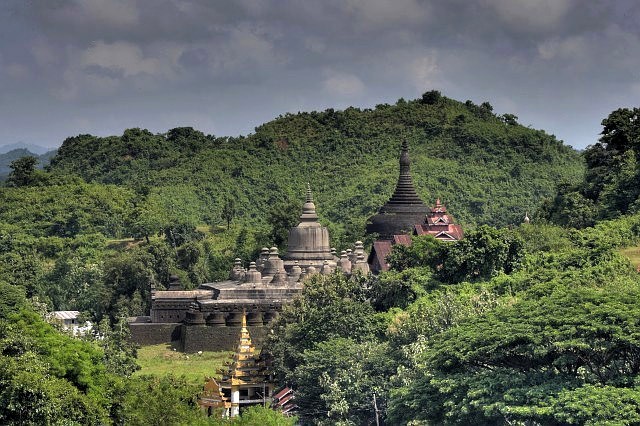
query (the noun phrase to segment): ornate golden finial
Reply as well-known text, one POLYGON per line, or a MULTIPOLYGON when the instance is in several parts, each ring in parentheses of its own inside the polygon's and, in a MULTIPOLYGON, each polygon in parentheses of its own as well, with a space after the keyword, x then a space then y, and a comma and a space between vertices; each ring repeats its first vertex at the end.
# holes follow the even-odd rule
POLYGON ((246 310, 246 308, 243 308, 242 321, 242 327, 245 328, 247 327, 246 310))

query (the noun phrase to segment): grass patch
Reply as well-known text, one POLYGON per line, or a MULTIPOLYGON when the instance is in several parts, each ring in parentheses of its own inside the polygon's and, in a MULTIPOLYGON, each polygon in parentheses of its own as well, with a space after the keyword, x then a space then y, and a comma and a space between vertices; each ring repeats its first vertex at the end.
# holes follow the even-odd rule
POLYGON ((164 376, 170 374, 178 376, 184 375, 189 382, 200 384, 204 383, 204 378, 208 376, 219 377, 218 370, 223 367, 225 362, 229 361, 232 353, 228 351, 214 352, 203 351, 201 355, 195 354, 186 354, 178 351, 174 351, 174 347, 170 344, 161 344, 159 345, 144 346, 138 349, 138 363, 142 368, 135 373, 137 375, 147 375, 164 376))
POLYGON ((620 252, 629 259, 636 268, 636 269, 640 271, 640 247, 627 247, 629 248, 622 249, 620 252))

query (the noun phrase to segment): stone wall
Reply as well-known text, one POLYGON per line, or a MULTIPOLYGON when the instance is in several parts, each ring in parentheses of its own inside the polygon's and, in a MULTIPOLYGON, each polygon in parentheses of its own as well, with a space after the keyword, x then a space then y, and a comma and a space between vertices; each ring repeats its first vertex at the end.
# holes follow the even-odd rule
POLYGON ((134 342, 140 345, 151 345, 165 343, 180 340, 182 323, 153 323, 133 322, 129 324, 131 332, 131 337, 134 342))
MULTIPOLYGON (((181 349, 186 353, 193 353, 201 350, 206 351, 212 351, 235 350, 239 341, 241 326, 230 326, 216 327, 201 325, 184 325, 181 330, 181 349)), ((269 330, 269 326, 247 326, 253 343, 258 349, 262 347, 263 342, 269 330)))

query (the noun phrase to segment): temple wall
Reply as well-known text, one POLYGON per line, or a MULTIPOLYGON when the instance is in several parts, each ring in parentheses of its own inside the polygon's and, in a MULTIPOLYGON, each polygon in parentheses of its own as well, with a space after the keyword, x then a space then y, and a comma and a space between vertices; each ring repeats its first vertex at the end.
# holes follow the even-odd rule
POLYGON ((129 324, 131 332, 131 339, 136 343, 143 346, 159 344, 179 340, 181 333, 180 329, 182 325, 181 323, 144 323, 134 322, 129 324))
MULTIPOLYGON (((184 325, 181 330, 181 349, 186 353, 193 353, 201 350, 206 351, 228 351, 235 350, 240 335, 241 327, 237 326, 211 327, 213 326, 188 326, 184 325)), ((269 327, 261 326, 248 326, 252 341, 255 346, 260 348, 268 332, 269 327)))

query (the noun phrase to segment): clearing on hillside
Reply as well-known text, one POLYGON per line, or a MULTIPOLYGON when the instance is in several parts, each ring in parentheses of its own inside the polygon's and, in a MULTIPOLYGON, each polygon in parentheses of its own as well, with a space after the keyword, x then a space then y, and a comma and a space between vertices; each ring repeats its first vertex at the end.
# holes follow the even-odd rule
POLYGON ((213 377, 219 377, 218 370, 223 368, 225 362, 230 361, 232 352, 223 351, 219 352, 212 352, 204 351, 200 354, 196 353, 188 354, 177 351, 171 344, 160 344, 158 345, 145 346, 138 349, 138 359, 141 369, 134 374, 139 375, 149 375, 162 376, 170 374, 177 376, 185 376, 188 381, 199 384, 204 383, 204 378, 208 376, 213 377))
POLYGON ((627 247, 629 248, 625 248, 620 251, 624 256, 628 257, 636 269, 640 272, 640 247, 627 247))

